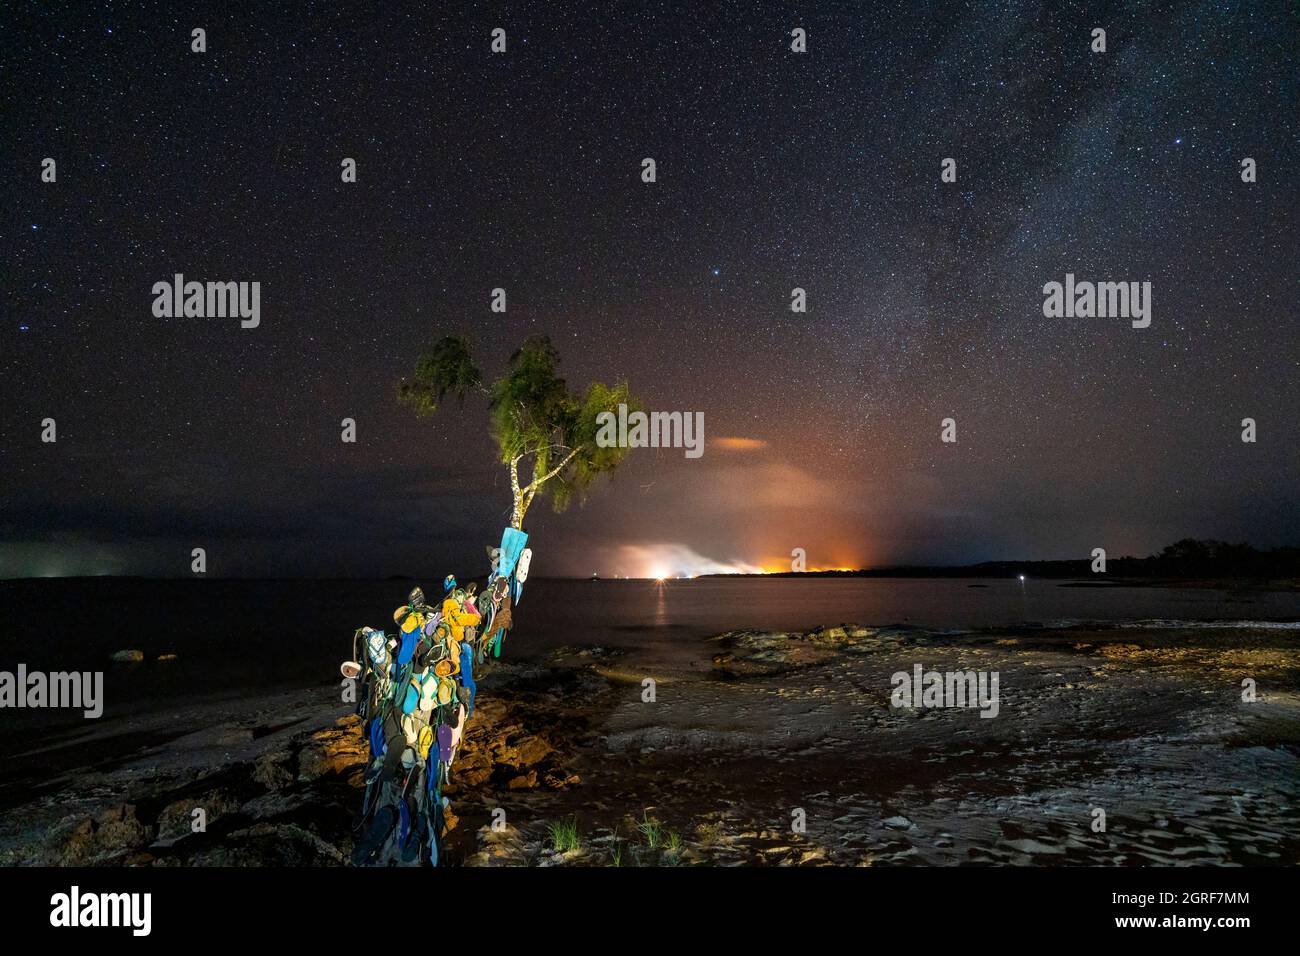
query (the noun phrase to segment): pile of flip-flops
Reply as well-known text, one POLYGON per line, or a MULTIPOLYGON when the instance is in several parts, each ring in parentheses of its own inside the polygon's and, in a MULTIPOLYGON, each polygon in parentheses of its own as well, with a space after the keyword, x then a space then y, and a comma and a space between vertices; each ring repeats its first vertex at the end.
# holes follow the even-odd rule
POLYGON ((360 683, 356 706, 369 741, 370 759, 353 863, 357 865, 437 865, 447 803, 442 793, 476 697, 474 668, 490 657, 499 658, 506 634, 513 624, 512 608, 520 599, 531 559, 525 532, 507 527, 499 548, 488 548, 492 568, 482 595, 473 583, 461 588, 453 575, 444 578, 444 598, 438 606, 429 605, 421 588, 414 588, 393 615, 397 630, 393 635, 365 626, 354 633, 353 658, 340 667, 344 676, 360 683))

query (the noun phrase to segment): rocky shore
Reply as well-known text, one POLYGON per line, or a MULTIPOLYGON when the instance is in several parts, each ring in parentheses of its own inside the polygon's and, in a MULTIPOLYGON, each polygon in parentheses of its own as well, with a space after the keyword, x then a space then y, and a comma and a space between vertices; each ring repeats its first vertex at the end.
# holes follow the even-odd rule
MULTIPOLYGON (((749 865, 1294 863, 1300 860, 1300 653, 1294 629, 1203 627, 1186 629, 1050 628, 954 633, 844 625, 799 632, 736 631, 685 648, 677 666, 648 669, 632 654, 591 647, 563 647, 539 664, 501 663, 481 681, 476 712, 452 774, 446 859, 454 865, 749 865), (917 710, 890 707, 890 676, 914 666, 1000 672, 1002 700, 997 720, 960 707, 917 710), (1242 681, 1257 685, 1257 700, 1243 701, 1242 681)), ((0 862, 7 865, 334 866, 349 860, 366 756, 358 722, 327 686, 185 715, 202 728, 67 772, 0 817, 0 862)))

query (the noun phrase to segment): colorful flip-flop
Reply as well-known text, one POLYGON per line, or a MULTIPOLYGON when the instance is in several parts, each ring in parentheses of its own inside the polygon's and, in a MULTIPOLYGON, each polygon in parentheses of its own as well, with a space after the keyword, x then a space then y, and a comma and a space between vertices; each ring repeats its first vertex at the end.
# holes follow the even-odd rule
POLYGON ((435 740, 435 736, 434 731, 427 725, 420 730, 418 740, 417 752, 421 760, 427 760, 431 748, 435 740))

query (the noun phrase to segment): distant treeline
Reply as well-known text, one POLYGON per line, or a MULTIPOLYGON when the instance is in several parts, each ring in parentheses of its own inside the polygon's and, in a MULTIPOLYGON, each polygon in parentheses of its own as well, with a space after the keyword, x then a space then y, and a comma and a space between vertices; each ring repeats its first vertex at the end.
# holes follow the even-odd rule
MULTIPOLYGON (((1250 545, 1188 538, 1181 540, 1148 557, 1107 557, 1106 577, 1201 579, 1300 579, 1300 547, 1284 547, 1261 551, 1250 545)), ((897 566, 854 571, 807 572, 826 576, 869 577, 996 577, 1024 575, 1039 578, 1093 577, 1091 557, 1076 560, 1044 561, 997 561, 961 566, 897 566)))

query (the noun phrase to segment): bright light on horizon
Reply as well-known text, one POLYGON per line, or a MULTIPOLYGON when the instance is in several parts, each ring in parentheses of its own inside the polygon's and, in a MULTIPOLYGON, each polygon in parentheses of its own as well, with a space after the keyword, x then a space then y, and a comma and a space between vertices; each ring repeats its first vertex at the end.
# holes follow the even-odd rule
POLYGON ((659 543, 644 545, 626 545, 619 547, 615 558, 617 565, 625 570, 625 575, 630 578, 641 577, 658 581, 673 578, 687 579, 709 574, 756 574, 764 572, 761 567, 738 561, 721 561, 702 555, 685 544, 659 543))

